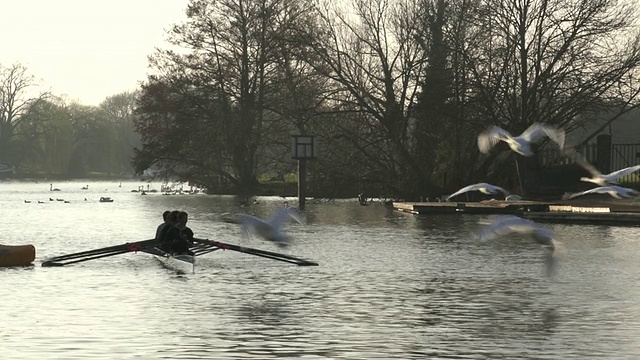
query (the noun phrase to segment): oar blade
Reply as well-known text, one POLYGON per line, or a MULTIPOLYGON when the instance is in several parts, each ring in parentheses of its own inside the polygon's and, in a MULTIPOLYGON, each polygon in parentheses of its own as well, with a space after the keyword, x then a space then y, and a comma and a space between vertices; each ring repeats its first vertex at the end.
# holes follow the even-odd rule
POLYGON ((224 243, 205 239, 194 239, 194 242, 208 244, 212 245, 224 250, 229 250, 248 254, 258 256, 289 263, 295 264, 299 266, 318 266, 318 263, 310 260, 297 257, 280 253, 277 253, 264 250, 240 246, 228 243, 224 243))

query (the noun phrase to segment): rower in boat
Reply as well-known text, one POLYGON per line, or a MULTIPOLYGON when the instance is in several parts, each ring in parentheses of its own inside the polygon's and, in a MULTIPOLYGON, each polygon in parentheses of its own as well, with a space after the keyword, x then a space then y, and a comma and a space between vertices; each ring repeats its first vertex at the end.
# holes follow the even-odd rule
MULTIPOLYGON (((194 255, 189 249, 190 246, 189 241, 182 236, 182 232, 179 226, 179 221, 180 211, 174 209, 169 215, 167 225, 163 227, 160 232, 161 250, 170 254, 187 255, 194 255)), ((184 225, 186 228, 186 219, 184 225)))
POLYGON ((167 210, 163 212, 163 221, 157 228, 155 239, 160 240, 163 233, 163 229, 168 225, 169 225, 169 217, 171 213, 171 211, 167 210))
POLYGON ((178 214, 178 220, 176 225, 180 231, 181 237, 183 239, 186 241, 187 248, 188 248, 194 245, 194 232, 187 226, 188 218, 188 213, 184 211, 180 211, 178 214))

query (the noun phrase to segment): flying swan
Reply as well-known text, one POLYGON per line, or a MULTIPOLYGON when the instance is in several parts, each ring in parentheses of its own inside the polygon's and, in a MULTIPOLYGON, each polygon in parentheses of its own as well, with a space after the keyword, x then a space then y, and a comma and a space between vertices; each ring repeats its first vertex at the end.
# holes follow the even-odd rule
POLYGON ((587 161, 584 156, 572 149, 566 151, 574 156, 576 162, 590 173, 591 177, 580 177, 581 181, 593 183, 602 187, 609 185, 618 185, 618 179, 636 172, 640 170, 640 165, 630 166, 607 174, 603 174, 587 161))
POLYGON ((548 137, 553 141, 558 144, 561 149, 563 148, 565 139, 565 134, 564 130, 538 123, 534 123, 519 136, 515 137, 505 130, 497 126, 493 126, 483 132, 479 135, 477 140, 479 149, 482 153, 488 153, 492 147, 501 141, 506 142, 513 151, 524 156, 531 156, 534 154, 531 148, 531 144, 537 142, 543 138, 548 137))
POLYGON ((238 216, 238 221, 243 231, 247 235, 254 235, 262 238, 266 240, 275 242, 280 246, 287 246, 290 241, 289 237, 284 233, 282 228, 287 220, 292 219, 302 224, 302 219, 299 213, 294 208, 290 208, 281 208, 274 213, 270 219, 264 220, 255 216, 244 214, 238 216))
POLYGON ((449 201, 453 198, 457 196, 466 192, 473 191, 479 191, 485 194, 490 195, 495 195, 501 193, 505 195, 509 195, 509 192, 502 188, 498 186, 493 185, 486 183, 478 183, 464 187, 452 194, 447 197, 446 200, 449 201))
POLYGON ((515 216, 500 216, 493 223, 483 228, 477 235, 477 239, 483 241, 491 240, 500 237, 515 233, 517 234, 530 235, 536 243, 542 246, 545 253, 545 269, 547 277, 553 275, 555 269, 556 261, 554 255, 560 244, 559 242, 554 239, 554 234, 547 229, 537 224, 532 221, 515 216))
POLYGON ((603 186, 572 194, 562 197, 566 200, 575 198, 581 196, 591 194, 608 194, 613 197, 619 199, 623 199, 635 197, 640 195, 639 192, 633 189, 612 185, 610 186, 603 186))

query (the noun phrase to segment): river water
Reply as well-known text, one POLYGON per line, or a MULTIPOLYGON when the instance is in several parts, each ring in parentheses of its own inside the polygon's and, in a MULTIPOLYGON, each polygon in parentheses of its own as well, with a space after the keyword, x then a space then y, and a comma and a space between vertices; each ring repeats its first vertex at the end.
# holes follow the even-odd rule
MULTIPOLYGON (((228 214, 249 213, 264 217, 283 204, 283 198, 258 197, 258 203, 243 207, 233 196, 147 194, 130 192, 146 182, 57 182, 51 192, 49 182, 0 182, 0 214, 3 220, 2 245, 32 244, 38 249, 33 267, 1 269, 0 354, 1 359, 240 359, 292 358, 323 359, 418 359, 426 358, 515 359, 637 359, 640 355, 640 228, 629 227, 547 224, 563 244, 558 273, 553 279, 542 276, 542 252, 531 240, 513 237, 478 244, 471 235, 492 218, 485 215, 417 216, 396 212, 381 205, 360 206, 354 201, 307 203, 304 226, 290 224, 286 230, 296 241, 284 250, 264 241, 244 238, 236 225, 221 221, 228 214), (162 266, 152 255, 131 253, 63 267, 40 267, 47 257, 152 238, 165 209, 181 209, 190 213, 190 226, 198 237, 301 256, 319 262, 319 267, 302 267, 230 251, 218 251, 202 256, 194 274, 183 274, 162 266), (100 196, 111 196, 115 202, 99 203, 100 196)), ((159 182, 148 186, 159 189, 159 182)))

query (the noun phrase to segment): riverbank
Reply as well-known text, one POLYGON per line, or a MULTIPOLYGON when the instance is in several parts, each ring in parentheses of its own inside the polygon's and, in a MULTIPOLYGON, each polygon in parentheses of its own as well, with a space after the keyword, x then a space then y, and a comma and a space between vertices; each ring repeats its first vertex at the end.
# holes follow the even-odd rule
MULTIPOLYGON (((207 194, 218 195, 261 196, 271 196, 294 197, 298 197, 298 185, 297 181, 260 181, 250 190, 239 191, 236 187, 230 184, 211 186, 203 185, 207 194)), ((147 184, 151 182, 163 182, 176 183, 180 181, 172 180, 148 179, 140 176, 116 174, 94 173, 89 173, 83 177, 72 177, 60 175, 28 174, 13 175, 0 180, 9 181, 39 182, 86 181, 94 181, 139 182, 147 184)), ((351 191, 342 187, 331 189, 331 191, 320 191, 307 186, 305 197, 328 198, 355 198, 358 194, 356 190, 351 191)))

